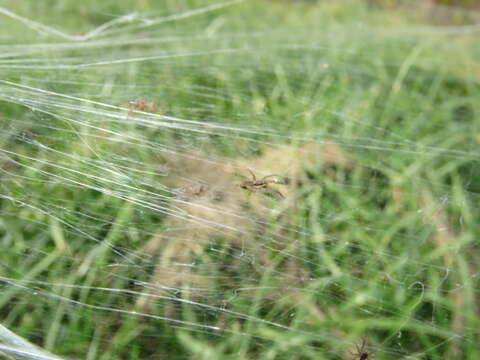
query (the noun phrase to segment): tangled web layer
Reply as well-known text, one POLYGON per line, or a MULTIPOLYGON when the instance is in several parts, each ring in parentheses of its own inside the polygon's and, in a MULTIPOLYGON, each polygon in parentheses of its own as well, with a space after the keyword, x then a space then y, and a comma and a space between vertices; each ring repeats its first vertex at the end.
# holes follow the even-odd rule
POLYGON ((311 8, 315 18, 326 19, 322 25, 270 19, 268 25, 255 23, 260 8, 248 2, 231 1, 164 14, 134 12, 117 16, 82 35, 71 35, 10 9, 0 8, 10 25, 32 30, 23 43, 13 36, 2 45, 0 91, 2 133, 0 139, 0 232, 3 251, 0 257, 0 353, 7 359, 111 358, 322 359, 360 358, 359 350, 381 359, 453 359, 478 357, 478 273, 478 172, 477 79, 469 71, 475 68, 473 27, 449 28, 354 26, 331 20, 329 4, 311 8))

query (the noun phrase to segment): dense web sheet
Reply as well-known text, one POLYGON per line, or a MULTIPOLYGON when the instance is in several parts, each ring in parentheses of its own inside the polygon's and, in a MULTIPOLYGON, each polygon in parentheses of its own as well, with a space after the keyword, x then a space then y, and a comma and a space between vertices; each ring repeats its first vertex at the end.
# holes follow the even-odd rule
POLYGON ((0 46, 0 125, 0 229, 2 248, 0 266, 0 354, 8 359, 110 358, 321 359, 355 359, 360 345, 377 359, 449 359, 478 357, 478 192, 478 86, 473 49, 475 27, 436 27, 343 25, 324 18, 324 24, 275 24, 248 28, 239 20, 260 11, 248 2, 229 1, 162 14, 126 13, 78 36, 2 7, 0 15, 33 31, 21 43, 13 37, 0 46))
POLYGON ((0 350, 7 358, 28 359, 35 359, 54 360, 59 358, 48 353, 33 345, 2 326, 0 326, 0 339, 1 341, 0 350))

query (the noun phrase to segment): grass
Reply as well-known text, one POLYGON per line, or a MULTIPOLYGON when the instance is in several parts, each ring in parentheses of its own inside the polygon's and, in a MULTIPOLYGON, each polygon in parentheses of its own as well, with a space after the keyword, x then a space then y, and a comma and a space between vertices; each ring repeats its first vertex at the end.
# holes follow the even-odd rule
MULTIPOLYGON (((442 34, 438 29, 430 32, 420 18, 354 1, 299 3, 265 1, 244 3, 155 27, 114 34, 105 42, 70 43, 30 31, 17 22, 5 20, 10 31, 3 48, 16 63, 3 62, 0 86, 1 158, 0 227, 1 323, 18 335, 61 357, 95 359, 347 359, 364 338, 375 359, 478 359, 478 192, 478 68, 476 34, 442 34), (260 177, 276 173, 289 184, 269 185, 286 195, 284 201, 268 192, 245 192, 237 186, 250 168, 260 177), (138 113, 127 109, 128 102, 142 97, 158 104, 159 114, 138 113)), ((85 32, 113 18, 133 11, 152 18, 206 6, 203 1, 139 1, 134 9, 122 1, 41 3, 6 1, 5 8, 71 34, 85 32)), ((2 343, 12 345, 13 337, 2 335, 2 343)))

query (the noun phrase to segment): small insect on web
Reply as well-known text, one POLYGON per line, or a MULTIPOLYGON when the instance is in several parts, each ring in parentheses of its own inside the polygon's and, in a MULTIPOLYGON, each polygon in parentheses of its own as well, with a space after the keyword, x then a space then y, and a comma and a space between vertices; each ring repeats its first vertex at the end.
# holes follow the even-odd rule
POLYGON ((252 180, 248 180, 241 183, 238 186, 243 189, 252 192, 260 192, 260 191, 269 193, 280 198, 280 199, 284 199, 285 197, 281 192, 268 186, 271 184, 285 184, 278 180, 279 175, 267 175, 261 179, 257 179, 254 173, 249 169, 248 170, 252 176, 252 180), (276 179, 270 179, 268 178, 275 178, 276 179))

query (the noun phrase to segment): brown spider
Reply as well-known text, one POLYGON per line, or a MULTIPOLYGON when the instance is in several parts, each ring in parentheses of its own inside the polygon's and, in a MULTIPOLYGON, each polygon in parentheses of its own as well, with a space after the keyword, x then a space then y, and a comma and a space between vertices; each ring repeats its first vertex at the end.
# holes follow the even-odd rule
POLYGON ((355 358, 354 360, 368 360, 370 354, 366 349, 366 342, 364 338, 360 346, 357 344, 355 345, 356 349, 356 352, 351 354, 356 357, 355 358))
POLYGON ((132 101, 128 102, 128 106, 130 110, 137 110, 145 112, 154 112, 154 113, 158 111, 158 107, 155 103, 142 98, 132 101))
POLYGON ((248 180, 241 183, 238 186, 243 189, 252 192, 258 192, 262 191, 271 193, 283 199, 285 198, 283 194, 279 191, 268 186, 272 183, 276 184, 280 184, 282 183, 275 179, 270 180, 267 178, 274 177, 279 177, 276 175, 270 175, 266 176, 261 179, 257 179, 254 173, 249 169, 248 170, 252 176, 252 180, 248 180))

